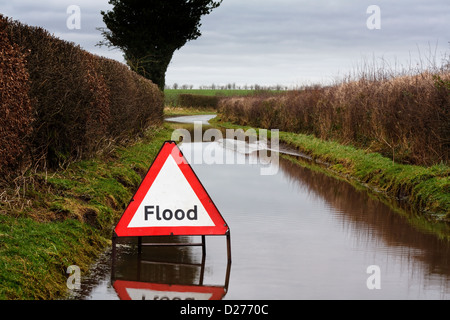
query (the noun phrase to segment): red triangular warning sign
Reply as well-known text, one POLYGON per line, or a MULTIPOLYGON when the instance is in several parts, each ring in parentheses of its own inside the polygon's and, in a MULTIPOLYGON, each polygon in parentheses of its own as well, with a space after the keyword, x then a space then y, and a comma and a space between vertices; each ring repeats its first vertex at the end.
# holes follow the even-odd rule
POLYGON ((175 142, 170 141, 164 144, 136 193, 121 218, 115 229, 116 234, 120 237, 137 236, 189 235, 225 235, 229 228, 208 194, 175 142))

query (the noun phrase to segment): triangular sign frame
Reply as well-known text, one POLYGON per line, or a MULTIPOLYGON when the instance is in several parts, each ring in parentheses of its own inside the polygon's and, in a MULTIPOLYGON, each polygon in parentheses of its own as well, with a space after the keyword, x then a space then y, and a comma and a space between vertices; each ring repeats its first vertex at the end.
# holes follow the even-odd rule
MULTIPOLYGON (((115 232, 118 237, 168 236, 225 235, 229 232, 229 228, 209 195, 193 170, 174 141, 166 141, 162 147, 149 170, 115 228, 115 232), (184 195, 171 194, 171 190, 175 190, 179 191, 180 185, 186 186, 187 192, 197 205, 208 223, 196 225, 191 221, 183 225, 184 221, 175 221, 174 216, 175 209, 172 207, 172 212, 166 211, 174 221, 174 225, 167 226, 163 225, 164 221, 161 217, 162 213, 158 211, 158 217, 160 221, 156 221, 156 202, 151 208, 155 211, 147 212, 146 218, 151 217, 155 222, 135 222, 136 220, 143 221, 142 217, 137 215, 144 215, 143 207, 148 199, 152 196, 150 191, 154 191, 153 194, 158 193, 159 198, 165 198, 164 203, 172 203, 172 201, 166 199, 169 195, 174 200, 173 203, 179 203, 180 200, 175 197, 184 195), (167 168, 170 168, 172 172, 177 171, 176 166, 181 171, 173 173, 178 175, 178 180, 187 179, 180 183, 170 181, 166 182, 162 182, 163 176, 157 180, 159 175, 171 176, 167 168), (154 184, 158 186, 150 190, 154 184)), ((193 207, 184 207, 184 212, 178 211, 178 217, 187 217, 187 210, 193 207)), ((155 202, 155 195, 151 200, 155 202)))

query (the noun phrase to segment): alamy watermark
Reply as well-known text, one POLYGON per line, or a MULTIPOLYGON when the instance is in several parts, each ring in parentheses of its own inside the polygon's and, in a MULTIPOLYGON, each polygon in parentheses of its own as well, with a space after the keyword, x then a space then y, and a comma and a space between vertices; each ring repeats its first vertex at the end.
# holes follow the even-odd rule
POLYGON ((80 267, 75 265, 72 265, 68 267, 66 273, 70 275, 69 276, 66 283, 68 289, 71 290, 77 290, 81 289, 81 272, 80 267))
POLYGON ((371 5, 367 8, 366 13, 370 15, 366 21, 366 25, 369 30, 380 30, 381 28, 381 8, 377 5, 371 5))
POLYGON ((367 288, 370 290, 381 290, 381 268, 376 265, 372 265, 367 268, 366 272, 370 275, 366 282, 367 288))
POLYGON ((279 130, 249 129, 245 131, 242 129, 227 129, 224 136, 221 130, 217 129, 209 129, 203 132, 203 126, 202 122, 195 122, 193 137, 190 130, 184 129, 177 129, 172 133, 172 141, 193 142, 199 141, 204 142, 215 142, 224 148, 220 148, 213 144, 200 144, 190 152, 183 153, 189 163, 194 164, 206 164, 210 165, 217 164, 235 165, 252 164, 257 164, 261 165, 260 174, 264 176, 273 175, 277 174, 279 169, 279 130))
POLYGON ((76 5, 70 5, 67 9, 66 11, 69 16, 66 21, 66 25, 69 30, 80 30, 81 28, 81 10, 80 6, 76 5))

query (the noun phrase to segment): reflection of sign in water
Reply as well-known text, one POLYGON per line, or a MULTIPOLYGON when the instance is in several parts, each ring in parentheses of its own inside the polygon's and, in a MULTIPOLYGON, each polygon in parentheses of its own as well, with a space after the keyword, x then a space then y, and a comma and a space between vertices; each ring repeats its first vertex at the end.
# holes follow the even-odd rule
POLYGON ((157 284, 139 282, 116 280, 113 285, 121 300, 220 300, 226 295, 226 290, 224 287, 204 286, 191 286, 179 285, 157 284))
POLYGON ((229 231, 228 226, 192 169, 177 146, 175 142, 166 142, 163 146, 139 188, 116 227, 115 231, 118 237, 139 236, 191 235, 226 235, 229 231))
MULTIPOLYGON (((197 262, 194 254, 192 253, 180 261, 180 259, 173 259, 179 252, 178 246, 167 247, 164 255, 167 259, 155 256, 156 260, 153 259, 153 254, 159 250, 146 250, 145 254, 138 254, 136 258, 117 265, 119 272, 116 274, 115 258, 113 261, 111 276, 112 283, 120 299, 129 300, 141 299, 150 300, 214 300, 223 299, 228 291, 231 271, 231 260, 227 261, 224 283, 220 285, 216 283, 205 284, 204 281, 206 265, 206 257, 204 249, 201 258, 201 262, 197 262)), ((209 271, 209 275, 215 274, 214 279, 217 279, 218 274, 210 266, 209 271)), ((152 246, 149 248, 156 248, 152 246)))
MULTIPOLYGON (((119 277, 117 279, 114 266, 111 274, 113 286, 118 295, 121 300, 216 300, 223 299, 228 291, 231 269, 231 262, 228 261, 223 285, 213 284, 206 285, 204 281, 206 262, 206 256, 202 255, 201 263, 196 263, 189 260, 184 262, 170 261, 161 261, 143 260, 139 254, 136 261, 136 267, 130 267, 129 263, 122 266, 123 269, 119 272, 119 277)), ((175 246, 167 250, 175 250, 175 246)), ((147 251, 146 254, 151 253, 147 251)))

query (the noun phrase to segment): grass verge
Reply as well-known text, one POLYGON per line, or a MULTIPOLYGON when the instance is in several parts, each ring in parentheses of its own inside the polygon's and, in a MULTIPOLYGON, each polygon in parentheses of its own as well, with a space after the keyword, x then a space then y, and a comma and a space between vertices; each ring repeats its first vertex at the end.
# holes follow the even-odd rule
POLYGON ((149 130, 144 138, 131 146, 116 149, 110 153, 91 160, 86 160, 73 163, 63 170, 27 173, 15 186, 2 187, 0 201, 0 300, 13 299, 27 300, 64 298, 67 293, 66 283, 67 279, 66 270, 71 265, 80 266, 82 273, 87 272, 90 264, 108 244, 113 226, 121 215, 164 141, 169 139, 174 128, 167 125, 162 128, 149 130))
MULTIPOLYGON (((388 197, 406 203, 418 211, 428 219, 433 221, 450 222, 450 168, 445 165, 437 165, 429 167, 399 164, 377 153, 371 153, 361 149, 331 141, 324 141, 313 136, 286 132, 280 132, 280 141, 294 147, 303 153, 322 163, 327 163, 326 169, 334 174, 349 180, 353 179, 365 185, 371 189, 388 197)), ((220 116, 213 121, 214 125, 229 128, 249 128, 221 121, 220 116)))

